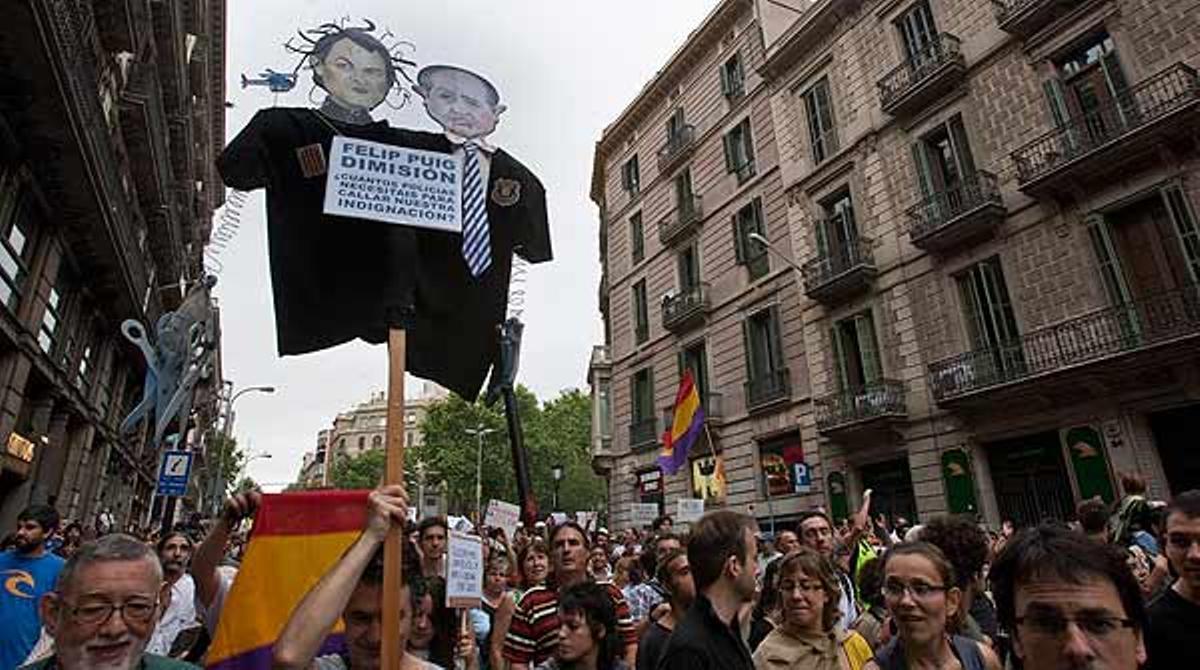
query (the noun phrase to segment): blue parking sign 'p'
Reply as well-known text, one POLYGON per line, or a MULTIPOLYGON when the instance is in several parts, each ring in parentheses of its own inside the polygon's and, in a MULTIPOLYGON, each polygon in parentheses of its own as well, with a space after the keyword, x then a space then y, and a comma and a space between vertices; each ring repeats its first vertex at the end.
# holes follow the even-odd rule
POLYGON ((189 451, 166 451, 163 456, 160 466, 157 485, 157 494, 161 496, 173 496, 178 497, 186 495, 187 486, 193 459, 193 453, 189 451))

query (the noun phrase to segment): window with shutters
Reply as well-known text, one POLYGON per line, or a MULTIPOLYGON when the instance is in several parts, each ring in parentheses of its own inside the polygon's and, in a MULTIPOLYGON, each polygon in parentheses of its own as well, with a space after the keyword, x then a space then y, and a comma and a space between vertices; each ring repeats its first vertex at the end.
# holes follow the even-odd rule
POLYGON ((13 312, 17 308, 21 295, 21 291, 28 273, 27 259, 28 243, 27 201, 22 196, 19 179, 15 171, 9 170, 0 174, 0 301, 13 312))
POLYGON ((622 166, 622 187, 631 197, 640 194, 640 173, 638 161, 638 157, 636 154, 622 166))
POLYGON ((667 144, 676 144, 682 140, 685 126, 685 119, 683 107, 677 107, 668 118, 666 124, 667 144))
POLYGON ((927 0, 921 0, 908 9, 896 20, 895 24, 901 38, 907 60, 917 66, 934 55, 938 34, 932 11, 927 0))
POLYGON ((751 233, 766 239, 765 219, 763 215, 761 198, 756 198, 740 209, 733 217, 733 232, 735 247, 735 257, 737 264, 746 266, 751 280, 757 279, 768 273, 770 269, 768 251, 765 245, 753 239, 751 233))
POLYGON ((848 185, 827 198, 820 203, 824 217, 816 223, 815 235, 820 265, 820 276, 822 281, 826 281, 858 265, 864 260, 860 251, 861 244, 851 192, 848 185))
POLYGON ((677 212, 677 221, 682 222, 692 220, 698 213, 698 207, 694 193, 692 175, 689 168, 684 168, 675 177, 673 181, 677 212))
POLYGON ((698 245, 693 243, 680 251, 677 256, 678 277, 680 293, 686 294, 698 288, 701 282, 701 271, 698 245))
POLYGON ((640 345, 649 339, 649 323, 646 280, 642 279, 633 285, 632 292, 635 342, 640 345))
POLYGON ((706 401, 710 387, 707 366, 706 343, 702 340, 685 348, 679 355, 679 366, 681 378, 684 370, 691 372, 703 406, 707 407, 706 401))
POLYGON ((726 172, 736 174, 739 184, 745 183, 756 174, 755 158, 750 121, 747 117, 731 129, 724 137, 724 144, 726 172))
POLYGON ((654 398, 653 373, 652 369, 648 367, 639 370, 634 373, 631 379, 631 444, 642 444, 646 442, 653 442, 657 437, 657 419, 655 415, 654 398))
POLYGON ((1045 82, 1044 90, 1054 123, 1059 128, 1069 127, 1070 131, 1064 139, 1069 151, 1082 143, 1092 145, 1104 141, 1128 126, 1132 116, 1137 114, 1136 101, 1129 93, 1129 87, 1113 40, 1107 32, 1101 31, 1089 36, 1054 61, 1055 76, 1045 82))
POLYGON ((778 307, 773 305, 749 316, 744 322, 744 336, 747 376, 747 404, 752 407, 787 396, 789 392, 778 307))
POLYGON ((921 137, 912 149, 922 199, 943 195, 948 209, 956 211, 962 207, 966 191, 963 186, 974 182, 976 169, 967 134, 960 115, 956 115, 921 137))
POLYGON ((812 154, 814 165, 818 165, 838 151, 838 140, 829 82, 827 77, 822 79, 802 95, 806 113, 812 154))
POLYGON ((999 258, 993 257, 973 266, 957 277, 968 337, 972 348, 977 354, 972 373, 985 376, 996 372, 1017 369, 1025 364, 1017 324, 999 258), (979 366, 988 363, 995 368, 991 371, 979 366))
POLYGON ((879 346, 871 311, 867 310, 836 323, 831 330, 831 342, 834 361, 834 371, 839 391, 852 392, 882 380, 883 373, 879 346))
POLYGON ((724 96, 732 102, 745 96, 745 76, 742 58, 740 52, 735 54, 724 63, 720 70, 721 91, 724 96))
POLYGON ((629 220, 630 234, 631 259, 633 264, 637 264, 643 260, 645 255, 645 250, 644 227, 642 214, 640 211, 633 214, 629 220))

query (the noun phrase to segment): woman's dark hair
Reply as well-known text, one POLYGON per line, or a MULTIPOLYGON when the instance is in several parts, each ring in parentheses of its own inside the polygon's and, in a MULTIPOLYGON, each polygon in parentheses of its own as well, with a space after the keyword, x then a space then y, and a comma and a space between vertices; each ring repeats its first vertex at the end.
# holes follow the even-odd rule
MULTIPOLYGON (((923 541, 903 542, 892 547, 883 557, 881 570, 886 581, 887 565, 895 558, 905 556, 920 556, 929 561, 934 567, 942 581, 942 586, 948 589, 954 587, 958 584, 953 564, 939 547, 931 543, 923 541)), ((966 614, 963 610, 960 600, 960 606, 957 612, 947 616, 945 627, 947 632, 952 633, 957 631, 966 614)))
POLYGON ((606 587, 595 583, 585 582, 573 585, 564 590, 559 599, 559 614, 576 613, 582 614, 598 649, 596 666, 598 670, 612 670, 624 645, 617 634, 617 616, 612 599, 606 587))
POLYGON ((861 599, 870 606, 878 607, 883 605, 882 587, 883 583, 883 560, 877 557, 869 559, 860 566, 857 577, 858 581, 858 592, 861 599))
POLYGON ((937 546, 953 566, 957 581, 954 585, 965 590, 976 577, 980 576, 988 557, 989 545, 986 533, 970 518, 964 515, 948 515, 932 518, 920 531, 919 539, 937 546))
POLYGON ((1018 586, 1033 580, 1052 580, 1079 585, 1097 578, 1111 582, 1118 593, 1127 617, 1133 621, 1137 630, 1145 630, 1147 623, 1146 611, 1139 585, 1130 570, 1123 552, 1112 545, 1095 542, 1076 532, 1056 525, 1043 524, 1020 532, 1008 541, 991 567, 989 577, 1000 623, 1005 629, 1012 630, 1015 623, 1015 594, 1018 586))

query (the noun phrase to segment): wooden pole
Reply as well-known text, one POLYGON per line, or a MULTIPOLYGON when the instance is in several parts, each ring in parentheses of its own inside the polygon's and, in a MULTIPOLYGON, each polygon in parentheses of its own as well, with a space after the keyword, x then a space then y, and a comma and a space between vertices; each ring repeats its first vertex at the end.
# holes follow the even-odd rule
MULTIPOLYGON (((406 342, 406 330, 398 328, 390 328, 388 342, 388 389, 386 419, 386 455, 384 484, 404 484, 404 430, 406 342)), ((403 540, 401 530, 394 525, 387 535, 384 546, 384 566, 382 604, 381 667, 385 670, 399 670, 405 650, 399 646, 399 630, 400 596, 403 585, 402 562, 403 540)))

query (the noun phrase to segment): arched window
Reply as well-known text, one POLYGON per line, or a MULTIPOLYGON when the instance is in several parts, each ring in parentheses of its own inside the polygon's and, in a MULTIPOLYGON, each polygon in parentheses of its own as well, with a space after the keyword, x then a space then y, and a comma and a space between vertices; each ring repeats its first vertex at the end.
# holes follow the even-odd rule
POLYGON ((358 447, 361 450, 365 445, 365 438, 364 436, 360 436, 357 441, 358 447))
POLYGON ((377 448, 382 446, 382 438, 379 434, 372 437, 372 447, 377 448))

